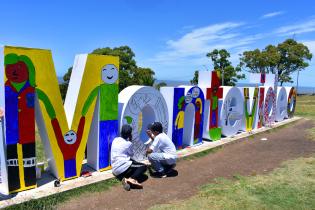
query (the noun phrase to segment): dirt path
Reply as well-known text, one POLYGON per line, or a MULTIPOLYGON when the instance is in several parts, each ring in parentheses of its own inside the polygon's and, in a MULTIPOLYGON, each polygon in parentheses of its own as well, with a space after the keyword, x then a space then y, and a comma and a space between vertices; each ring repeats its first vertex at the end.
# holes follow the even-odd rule
POLYGON ((158 179, 149 178, 144 184, 144 190, 133 190, 129 192, 123 190, 121 186, 116 186, 109 190, 104 192, 81 196, 71 200, 59 206, 59 209, 71 209, 75 210, 80 209, 146 209, 157 204, 168 203, 175 200, 181 200, 197 194, 198 186, 211 182, 215 177, 231 177, 236 174, 245 175, 249 175, 265 173, 278 167, 284 161, 304 156, 308 156, 315 152, 315 141, 306 140, 306 133, 305 129, 313 127, 311 121, 301 120, 289 126, 276 130, 270 133, 262 133, 249 138, 245 138, 224 146, 224 148, 214 153, 198 159, 180 161, 177 165, 177 169, 179 173, 177 177, 158 179), (268 141, 261 141, 261 137, 267 137, 268 141))

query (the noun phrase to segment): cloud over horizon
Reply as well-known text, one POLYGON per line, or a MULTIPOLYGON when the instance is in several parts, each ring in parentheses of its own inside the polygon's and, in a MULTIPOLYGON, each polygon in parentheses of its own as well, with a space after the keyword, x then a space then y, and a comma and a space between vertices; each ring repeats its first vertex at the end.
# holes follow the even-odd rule
POLYGON ((263 34, 246 35, 241 33, 242 27, 247 25, 243 22, 226 22, 222 23, 212 24, 207 26, 194 29, 177 39, 173 39, 169 40, 165 43, 165 50, 158 53, 150 60, 156 62, 172 65, 173 64, 177 64, 179 60, 184 60, 189 59, 191 63, 196 63, 207 60, 206 54, 214 49, 221 49, 234 50, 239 52, 239 49, 247 49, 248 45, 263 37, 263 34))

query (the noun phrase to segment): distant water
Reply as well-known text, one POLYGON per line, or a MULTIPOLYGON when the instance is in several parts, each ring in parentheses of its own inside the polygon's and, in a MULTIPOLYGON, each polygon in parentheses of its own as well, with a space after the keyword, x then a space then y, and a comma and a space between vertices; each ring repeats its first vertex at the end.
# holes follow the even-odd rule
MULTIPOLYGON (((302 86, 298 87, 298 94, 315 94, 315 87, 309 87, 302 86)), ((239 83, 235 86, 239 87, 243 87, 247 86, 249 87, 253 87, 257 86, 255 84, 239 83)), ((286 86, 293 86, 291 85, 283 85, 286 86)))
MULTIPOLYGON (((161 83, 159 82, 164 82, 169 86, 175 87, 181 85, 190 85, 190 82, 186 81, 182 81, 164 80, 156 80, 156 84, 161 83)), ((309 87, 302 86, 298 87, 298 94, 315 94, 315 87, 309 87)), ((255 84, 241 83, 237 83, 236 87, 245 87, 245 86, 249 87, 253 87, 257 86, 255 84)), ((291 85, 286 85, 289 86, 291 85)))

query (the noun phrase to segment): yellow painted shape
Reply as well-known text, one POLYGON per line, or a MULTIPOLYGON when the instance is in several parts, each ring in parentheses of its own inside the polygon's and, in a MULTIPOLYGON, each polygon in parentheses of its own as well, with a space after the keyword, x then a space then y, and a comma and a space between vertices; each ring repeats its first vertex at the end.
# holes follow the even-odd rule
MULTIPOLYGON (((68 127, 62 100, 59 88, 57 77, 52 58, 51 50, 33 49, 29 48, 11 47, 6 46, 4 50, 5 54, 14 53, 18 55, 25 55, 29 57, 32 61, 35 68, 35 77, 37 87, 45 93, 49 98, 51 103, 55 110, 57 118, 59 122, 62 132, 64 133, 68 131, 67 127, 68 127)), ((55 161, 59 177, 62 179, 64 178, 64 165, 63 156, 57 142, 51 123, 49 116, 47 113, 43 103, 40 100, 40 106, 43 116, 50 144, 55 161)))
POLYGON ((98 170, 101 172, 106 171, 112 169, 112 166, 109 166, 105 168, 98 170))
POLYGON ((25 188, 24 171, 23 157, 22 146, 22 145, 18 143, 17 146, 18 161, 19 173, 20 184, 20 188, 23 189, 25 188))
MULTIPOLYGON (((81 112, 85 102, 92 90, 104 82, 101 79, 102 67, 108 64, 114 64, 118 69, 119 65, 119 58, 114 56, 109 56, 89 54, 86 63, 81 85, 79 94, 78 99, 75 110, 74 117, 71 128, 76 131, 81 117, 81 112)), ((95 98, 85 117, 86 117, 85 122, 85 126, 80 146, 79 146, 76 157, 76 168, 79 177, 81 170, 82 166, 82 162, 84 158, 84 154, 91 124, 93 116, 94 109, 96 101, 96 98, 95 98)), ((117 82, 118 84, 118 79, 117 82)))
POLYGON ((143 124, 143 115, 141 111, 138 116, 138 133, 141 133, 143 124))

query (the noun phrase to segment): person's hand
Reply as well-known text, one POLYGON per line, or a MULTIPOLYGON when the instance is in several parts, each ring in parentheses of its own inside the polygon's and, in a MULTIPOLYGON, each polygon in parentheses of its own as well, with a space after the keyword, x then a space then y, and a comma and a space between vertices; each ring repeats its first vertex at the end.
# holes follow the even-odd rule
POLYGON ((151 152, 152 154, 153 150, 149 148, 146 150, 146 156, 148 156, 151 152))

